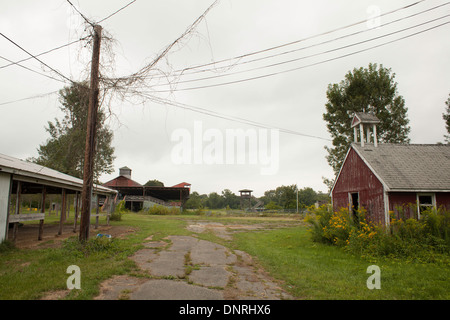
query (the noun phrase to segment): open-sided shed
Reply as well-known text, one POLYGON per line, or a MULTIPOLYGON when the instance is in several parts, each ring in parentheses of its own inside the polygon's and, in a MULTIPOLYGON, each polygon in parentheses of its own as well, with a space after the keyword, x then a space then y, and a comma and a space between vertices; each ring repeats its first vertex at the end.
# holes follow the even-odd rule
POLYGON ((107 182, 102 186, 104 186, 118 191, 118 198, 125 201, 125 207, 130 210, 137 211, 144 209, 146 204, 151 206, 155 204, 164 206, 179 207, 182 209, 189 198, 191 184, 183 182, 171 187, 157 186, 145 186, 131 179, 131 169, 127 167, 123 167, 119 169, 119 176, 114 179, 107 182))
MULTIPOLYGON (((42 239, 42 235, 45 217, 45 204, 47 196, 53 194, 61 195, 61 204, 60 233, 65 217, 66 203, 68 194, 74 194, 77 198, 81 193, 83 185, 83 180, 60 172, 37 164, 21 160, 4 154, 0 154, 0 243, 8 238, 9 223, 14 225, 13 234, 13 240, 15 240, 18 228, 20 222, 32 220, 39 221, 40 225, 38 239, 42 239), (41 204, 40 212, 34 213, 21 213, 21 197, 25 194, 40 194, 41 198, 41 204), (11 205, 11 200, 14 196, 15 201, 15 205, 11 205)), ((94 185, 94 190, 93 195, 97 200, 97 204, 101 202, 108 203, 109 213, 113 208, 113 200, 117 193, 117 191, 98 185, 94 185)), ((79 212, 78 201, 76 201, 76 213, 79 212)))

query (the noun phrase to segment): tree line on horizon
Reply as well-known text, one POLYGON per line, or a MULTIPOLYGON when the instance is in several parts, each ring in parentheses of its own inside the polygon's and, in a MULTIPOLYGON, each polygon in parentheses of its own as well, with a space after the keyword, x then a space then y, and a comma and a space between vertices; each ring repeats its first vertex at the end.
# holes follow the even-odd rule
MULTIPOLYGON (((252 197, 250 201, 250 205, 245 205, 245 208, 256 205, 260 201, 260 208, 264 208, 268 210, 291 210, 297 208, 297 191, 298 193, 298 208, 302 209, 315 204, 317 202, 329 202, 329 195, 321 192, 317 192, 309 187, 298 189, 297 185, 292 185, 284 186, 284 185, 272 190, 265 191, 263 196, 259 197, 252 197)), ((241 209, 241 200, 240 196, 225 188, 220 194, 216 192, 212 192, 208 194, 200 194, 196 191, 193 191, 185 205, 185 209, 230 209, 234 210, 241 209)))

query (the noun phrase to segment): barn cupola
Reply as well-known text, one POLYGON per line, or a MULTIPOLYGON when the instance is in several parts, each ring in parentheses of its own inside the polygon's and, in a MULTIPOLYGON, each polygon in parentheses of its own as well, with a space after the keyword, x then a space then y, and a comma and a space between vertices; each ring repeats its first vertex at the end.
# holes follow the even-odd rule
POLYGON ((373 139, 373 145, 377 148, 377 125, 381 122, 375 115, 371 113, 358 112, 354 115, 351 126, 354 131, 354 142, 357 143, 358 141, 358 131, 359 131, 359 142, 363 148, 365 143, 371 143, 371 136, 373 139), (357 129, 359 125, 359 130, 357 130, 357 129))
POLYGON ((119 176, 123 176, 127 178, 131 179, 131 171, 133 171, 129 168, 125 166, 126 167, 119 168, 119 176))

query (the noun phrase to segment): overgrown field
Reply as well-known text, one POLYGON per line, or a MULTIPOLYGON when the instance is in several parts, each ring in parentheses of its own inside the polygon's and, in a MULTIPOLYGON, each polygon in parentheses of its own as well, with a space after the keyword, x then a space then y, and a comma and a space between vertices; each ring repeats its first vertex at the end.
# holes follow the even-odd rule
MULTIPOLYGON (((200 238, 217 242, 234 250, 242 250, 251 254, 260 265, 275 278, 282 281, 286 290, 298 299, 316 300, 321 299, 441 299, 446 300, 450 298, 450 266, 445 263, 428 263, 397 259, 372 259, 363 258, 336 246, 312 241, 308 226, 295 216, 279 216, 275 214, 267 217, 227 215, 226 212, 218 213, 213 212, 208 214, 174 215, 156 215, 129 213, 123 214, 120 221, 111 221, 112 227, 125 227, 133 229, 123 237, 110 240, 95 237, 83 246, 78 243, 76 236, 63 241, 57 246, 44 248, 45 243, 32 249, 20 249, 14 248, 5 243, 0 246, 0 299, 7 300, 40 299, 50 292, 55 292, 67 289, 66 281, 69 276, 66 272, 68 266, 77 265, 81 268, 82 290, 72 290, 64 299, 93 299, 99 292, 100 283, 111 276, 121 274, 138 274, 137 268, 128 257, 142 247, 142 241, 152 235, 154 240, 160 240, 170 235, 194 235, 185 227, 193 221, 205 221, 230 225, 260 225, 266 227, 249 231, 241 230, 232 234, 232 239, 224 239, 211 232, 194 234, 200 238), (367 279, 372 275, 366 272, 369 265, 377 265, 380 269, 380 277, 381 289, 368 290, 367 279)), ((46 220, 46 225, 52 224, 51 220, 46 220)))

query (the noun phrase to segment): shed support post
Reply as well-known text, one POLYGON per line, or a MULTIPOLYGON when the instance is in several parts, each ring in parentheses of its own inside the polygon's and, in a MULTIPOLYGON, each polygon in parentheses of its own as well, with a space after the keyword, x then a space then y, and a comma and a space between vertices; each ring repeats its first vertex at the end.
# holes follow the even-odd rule
POLYGON ((66 209, 66 190, 64 189, 62 189, 62 195, 61 206, 60 221, 58 235, 62 235, 63 223, 65 221, 66 209))
MULTIPOLYGON (((41 214, 42 212, 45 216, 45 210, 46 192, 46 188, 44 185, 42 192, 42 199, 41 214)), ((44 219, 41 219, 39 222, 39 229, 38 240, 42 240, 43 233, 44 219)))
POLYGON ((96 201, 96 220, 95 229, 97 229, 99 224, 99 196, 97 193, 96 198, 97 198, 96 201))
MULTIPOLYGON (((17 182, 16 199, 15 214, 18 215, 20 214, 21 198, 21 183, 22 182, 18 181, 17 182)), ((16 242, 19 224, 19 222, 15 222, 13 228, 13 234, 12 239, 14 244, 16 242)))
POLYGON ((109 226, 110 222, 110 216, 112 215, 114 206, 113 203, 113 198, 110 196, 109 195, 106 201, 110 202, 109 203, 107 218, 107 226, 109 226))
POLYGON ((73 232, 76 233, 77 222, 79 211, 79 192, 77 192, 75 198, 75 206, 74 211, 75 211, 73 232))

